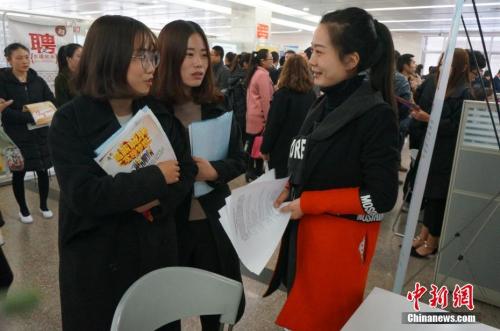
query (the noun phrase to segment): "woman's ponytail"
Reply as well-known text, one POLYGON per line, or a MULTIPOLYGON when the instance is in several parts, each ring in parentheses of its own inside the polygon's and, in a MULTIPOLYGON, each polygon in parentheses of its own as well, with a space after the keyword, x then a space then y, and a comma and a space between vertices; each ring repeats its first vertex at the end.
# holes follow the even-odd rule
POLYGON ((384 100, 392 106, 395 110, 397 109, 394 92, 394 73, 395 69, 394 56, 394 46, 391 34, 388 28, 384 24, 380 23, 376 20, 374 20, 375 29, 378 38, 378 42, 375 53, 379 53, 370 68, 370 77, 372 88, 381 92, 384 100))
POLYGON ((249 86, 251 80, 254 74, 259 66, 264 59, 265 61, 267 57, 269 52, 268 49, 260 49, 259 51, 253 52, 251 54, 250 64, 246 81, 246 86, 249 86))

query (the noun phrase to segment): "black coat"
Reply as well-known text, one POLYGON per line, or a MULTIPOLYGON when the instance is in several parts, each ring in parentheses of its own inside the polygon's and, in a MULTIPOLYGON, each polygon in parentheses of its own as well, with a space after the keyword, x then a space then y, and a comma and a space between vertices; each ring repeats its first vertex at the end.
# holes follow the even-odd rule
POLYGON ((99 101, 86 97, 77 97, 58 110, 50 127, 49 144, 61 192, 59 208, 59 245, 60 265, 59 274, 63 330, 109 330, 115 309, 122 296, 130 285, 146 273, 159 268, 178 265, 178 258, 175 213, 178 206, 190 192, 197 169, 190 155, 189 146, 180 123, 162 106, 149 97, 134 102, 134 112, 147 104, 156 115, 172 144, 181 168, 181 182, 167 185, 160 169, 155 166, 149 166, 127 174, 121 173, 113 177, 105 173, 94 160, 95 149, 121 127, 107 101, 99 101), (160 200, 160 206, 152 209, 154 219, 151 223, 133 209, 156 199, 160 200))
POLYGON ((47 142, 48 128, 46 127, 28 131, 27 124, 34 123, 32 115, 28 112, 22 111, 24 105, 46 101, 55 102, 54 96, 50 90, 47 84, 33 69, 29 69, 27 83, 22 83, 15 77, 10 68, 5 68, 0 71, 0 98, 7 100, 14 99, 13 104, 2 112, 2 124, 6 133, 18 147, 23 155, 25 170, 29 171, 38 170, 44 170, 52 167, 47 142))
POLYGON ((301 93, 293 91, 287 88, 281 88, 274 94, 264 133, 264 139, 260 150, 264 154, 270 154, 269 169, 275 169, 277 178, 285 178, 288 174, 288 169, 287 165, 291 141, 298 133, 311 106, 316 99, 316 95, 312 89, 306 93, 301 93))
POLYGON ((462 111, 463 101, 470 98, 470 90, 465 82, 451 95, 444 100, 443 106, 434 148, 428 175, 424 197, 432 199, 446 199, 448 192, 455 152, 462 111))
MULTIPOLYGON (((241 137, 241 132, 233 115, 228 154, 226 159, 210 162, 217 172, 219 176, 216 182, 207 182, 215 189, 207 194, 199 197, 198 199, 207 217, 217 249, 217 253, 219 261, 220 274, 226 277, 242 282, 239 259, 238 256, 227 235, 219 221, 220 216, 218 212, 225 204, 225 200, 231 193, 228 183, 245 172, 246 155, 243 149, 241 137)), ((184 220, 178 227, 181 237, 185 238, 190 236, 185 234, 189 232, 188 221, 191 202, 191 197, 188 197, 179 210, 180 219, 184 220)), ((212 119, 220 116, 226 112, 225 106, 221 105, 204 104, 201 109, 202 115, 202 120, 212 119)), ((244 297, 243 297, 239 315, 241 317, 244 307, 244 297)))
MULTIPOLYGON (((329 97, 326 93, 316 101, 306 118, 294 143, 304 141, 304 149, 296 148, 289 161, 292 189, 292 199, 296 199, 305 191, 318 191, 334 189, 359 187, 360 200, 369 196, 377 213, 384 213, 390 211, 396 202, 398 194, 398 177, 399 159, 397 118, 393 109, 384 101, 379 93, 372 90, 369 82, 363 82, 360 86, 356 84, 350 86, 358 87, 351 93, 341 94, 346 88, 337 93, 343 98, 332 111, 327 112, 329 97)), ((290 222, 283 238, 276 270, 266 295, 272 293, 282 282, 290 290, 295 276, 296 251, 298 222, 290 222)), ((356 215, 335 215, 346 218, 356 220, 356 215)), ((370 211, 365 209, 366 214, 371 215, 370 211)))
POLYGON ((59 107, 63 105, 68 102, 76 96, 76 94, 70 82, 71 73, 67 70, 64 70, 57 75, 55 79, 54 85, 55 89, 56 105, 59 107))

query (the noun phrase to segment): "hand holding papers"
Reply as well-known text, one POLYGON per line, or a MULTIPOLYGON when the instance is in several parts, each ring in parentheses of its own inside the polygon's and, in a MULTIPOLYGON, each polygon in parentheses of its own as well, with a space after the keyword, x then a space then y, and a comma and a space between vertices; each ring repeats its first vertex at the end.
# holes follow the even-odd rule
POLYGON ((42 102, 25 105, 23 108, 23 112, 30 112, 35 122, 35 125, 31 124, 28 124, 28 129, 31 130, 47 126, 51 123, 53 117, 57 109, 51 101, 45 101, 47 102, 42 102))
POLYGON ((241 261, 250 271, 256 274, 260 274, 271 257, 282 237, 290 217, 290 213, 282 213, 272 205, 283 190, 289 178, 275 180, 274 169, 248 185, 237 189, 232 192, 231 196, 226 199, 226 205, 219 211, 221 223, 228 236, 236 250, 241 261))
MULTIPOLYGON (((227 157, 231 130, 233 112, 228 112, 214 119, 190 123, 189 128, 189 134, 192 152, 192 155, 210 161, 214 161, 221 160, 227 157)), ((195 182, 194 187, 194 196, 197 197, 207 194, 214 189, 204 182, 195 182)))
POLYGON ((138 169, 164 161, 176 160, 175 153, 167 136, 154 114, 148 107, 144 107, 123 127, 113 135, 95 151, 97 155, 95 161, 109 174, 114 176, 118 173, 123 172, 128 173, 138 169))

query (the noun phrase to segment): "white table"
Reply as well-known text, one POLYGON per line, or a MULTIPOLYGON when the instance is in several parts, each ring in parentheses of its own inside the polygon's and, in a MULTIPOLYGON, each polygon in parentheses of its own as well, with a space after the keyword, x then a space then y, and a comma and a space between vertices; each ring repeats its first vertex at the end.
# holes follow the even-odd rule
MULTIPOLYGON (((342 331, 359 331, 368 330, 395 331, 406 330, 439 331, 443 330, 450 331, 492 331, 497 329, 480 323, 474 324, 402 324, 402 312, 414 312, 412 303, 402 296, 386 290, 375 287, 372 291, 342 329, 342 331)), ((444 310, 430 307, 429 305, 419 301, 420 312, 445 312, 444 310)))

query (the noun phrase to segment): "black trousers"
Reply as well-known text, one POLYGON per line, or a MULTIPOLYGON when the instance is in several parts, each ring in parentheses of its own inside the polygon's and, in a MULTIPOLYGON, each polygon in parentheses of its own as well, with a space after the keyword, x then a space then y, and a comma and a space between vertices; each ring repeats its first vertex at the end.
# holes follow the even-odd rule
POLYGON ((446 203, 446 199, 426 199, 425 209, 423 223, 429 230, 430 234, 435 237, 440 237, 443 224, 443 221, 446 203))
POLYGON ((250 134, 246 134, 245 151, 248 155, 247 169, 246 173, 246 177, 253 180, 260 176, 264 173, 264 162, 262 158, 255 159, 250 156, 255 138, 259 134, 254 135, 250 134))
POLYGON ((5 256, 1 247, 0 248, 0 299, 3 299, 3 297, 11 284, 12 284, 13 280, 13 274, 9 264, 5 256))
MULTIPOLYGON (((187 225, 184 229, 179 231, 179 257, 181 266, 192 267, 220 274, 220 261, 218 256, 217 249, 210 225, 209 219, 195 221, 189 221, 187 225)), ((220 324, 220 315, 206 315, 200 317, 203 331, 218 331, 220 324)))

